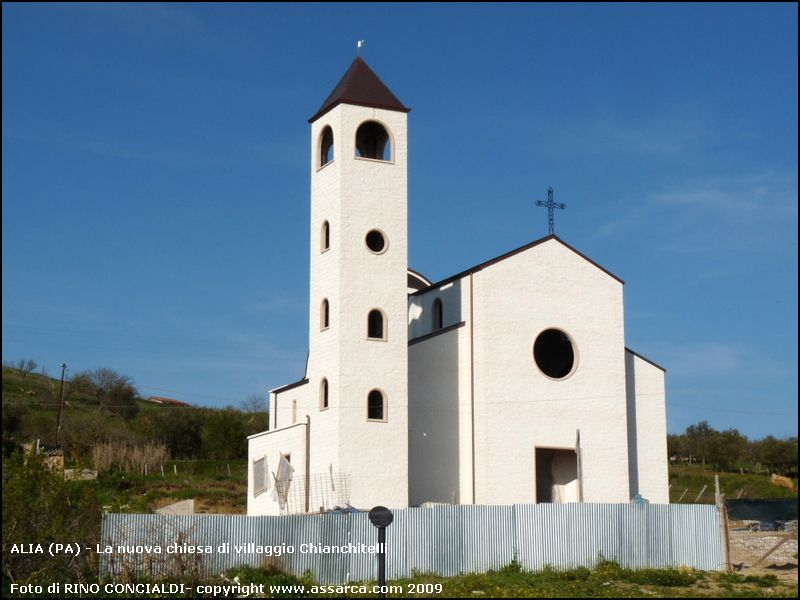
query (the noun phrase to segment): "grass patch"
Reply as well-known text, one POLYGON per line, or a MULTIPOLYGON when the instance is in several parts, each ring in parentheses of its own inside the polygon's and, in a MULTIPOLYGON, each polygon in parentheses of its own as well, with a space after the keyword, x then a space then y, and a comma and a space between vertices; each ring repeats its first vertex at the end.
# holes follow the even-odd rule
POLYGON ((622 571, 621 578, 632 583, 647 585, 667 587, 687 587, 692 585, 699 580, 694 571, 670 568, 664 569, 656 569, 648 568, 645 569, 632 570, 628 569, 622 571))
POLYGON ((441 583, 443 587, 441 594, 428 594, 429 597, 475 598, 480 597, 558 597, 565 598, 620 597, 797 597, 797 585, 782 584, 775 576, 735 576, 714 572, 699 572, 689 568, 641 569, 624 568, 614 561, 602 560, 592 569, 582 567, 564 570, 547 567, 539 571, 525 571, 516 561, 499 570, 482 574, 466 574, 449 578, 428 574, 416 574, 413 578, 390 583, 404 585, 412 583, 441 583))
POLYGON ((96 482, 87 482, 87 485, 94 485, 99 502, 111 512, 125 512, 129 513, 150 512, 159 507, 170 503, 188 499, 196 499, 196 509, 205 512, 234 513, 244 513, 246 508, 247 472, 246 464, 240 461, 169 461, 164 466, 164 475, 158 470, 147 475, 116 470, 101 474, 96 482), (177 464, 177 476, 172 466, 177 464), (228 477, 228 465, 232 474, 228 477))
MULTIPOLYGON (((698 500, 699 503, 714 503, 714 480, 715 474, 719 474, 721 492, 729 499, 738 498, 798 498, 798 492, 770 483, 770 474, 733 473, 727 472, 719 473, 709 469, 705 469, 700 465, 671 465, 669 469, 670 491, 670 502, 693 503, 705 485, 705 490, 698 500), (690 490, 684 494, 686 489, 690 490)), ((797 485, 796 478, 793 484, 797 485)))
POLYGON ((719 575, 720 582, 726 584, 753 584, 760 587, 773 587, 779 585, 780 582, 777 576, 771 574, 763 575, 744 575, 737 573, 727 573, 719 575))
MULTIPOLYGON (((559 570, 549 567, 533 572, 526 571, 515 561, 498 570, 480 574, 464 574, 454 577, 417 573, 409 579, 388 581, 388 585, 399 586, 404 592, 388 593, 387 597, 409 597, 409 586, 416 584, 427 584, 428 588, 441 586, 441 591, 418 591, 412 595, 416 597, 457 598, 541 598, 716 597, 797 597, 797 585, 782 583, 773 575, 762 576, 693 571, 687 568, 671 569, 627 569, 613 561, 603 560, 592 569, 582 567, 566 570, 559 570)), ((288 592, 284 594, 269 593, 270 586, 305 586, 306 592, 302 597, 334 597, 329 593, 313 593, 309 591, 317 584, 308 573, 301 575, 289 574, 281 568, 279 560, 271 562, 267 558, 262 568, 244 566, 231 569, 224 574, 205 581, 183 579, 183 583, 227 585, 265 585, 266 597, 297 597, 288 592)), ((363 585, 370 591, 375 581, 363 582, 349 582, 350 587, 363 585)), ((345 597, 376 597, 371 593, 350 592, 345 597)), ((139 597, 156 597, 140 593, 139 597)))

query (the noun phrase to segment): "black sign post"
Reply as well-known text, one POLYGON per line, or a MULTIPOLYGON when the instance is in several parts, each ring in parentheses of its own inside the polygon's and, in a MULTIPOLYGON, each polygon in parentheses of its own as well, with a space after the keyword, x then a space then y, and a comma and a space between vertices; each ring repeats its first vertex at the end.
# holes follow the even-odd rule
POLYGON ((393 520, 393 516, 390 510, 382 506, 375 506, 369 513, 369 518, 372 523, 378 530, 378 584, 381 590, 379 594, 379 598, 385 598, 386 572, 385 569, 385 535, 386 527, 391 524, 393 520))

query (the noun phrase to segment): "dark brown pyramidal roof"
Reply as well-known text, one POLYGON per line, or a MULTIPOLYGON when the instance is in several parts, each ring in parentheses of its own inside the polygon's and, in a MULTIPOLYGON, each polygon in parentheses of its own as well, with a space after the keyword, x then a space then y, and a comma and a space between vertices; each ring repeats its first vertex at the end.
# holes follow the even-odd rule
POLYGON ((363 59, 357 56, 345 74, 314 116, 309 119, 309 123, 314 121, 339 104, 343 103, 406 112, 410 112, 370 68, 363 59))

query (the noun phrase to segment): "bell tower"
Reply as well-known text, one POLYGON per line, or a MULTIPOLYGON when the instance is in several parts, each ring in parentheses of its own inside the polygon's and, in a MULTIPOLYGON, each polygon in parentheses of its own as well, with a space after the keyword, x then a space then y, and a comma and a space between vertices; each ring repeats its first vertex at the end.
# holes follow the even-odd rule
POLYGON ((311 390, 319 390, 319 413, 313 417, 314 439, 320 440, 311 451, 312 472, 325 472, 329 467, 350 475, 351 505, 363 508, 378 504, 401 508, 408 505, 408 422, 407 243, 407 109, 361 58, 357 58, 311 120, 311 211, 309 364, 306 374, 311 390))

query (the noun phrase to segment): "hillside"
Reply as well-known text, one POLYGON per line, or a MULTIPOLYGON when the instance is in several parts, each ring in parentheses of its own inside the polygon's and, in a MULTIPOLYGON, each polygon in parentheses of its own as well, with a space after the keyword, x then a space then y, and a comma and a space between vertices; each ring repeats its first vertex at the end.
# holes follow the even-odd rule
MULTIPOLYGON (((698 503, 714 503, 715 476, 716 472, 698 465, 671 465, 669 470, 670 484, 670 503, 694 503, 697 499, 698 503)), ((764 498, 776 499, 781 498, 797 498, 797 479, 794 479, 795 491, 775 485, 770 482, 770 474, 762 474, 719 472, 720 490, 727 499, 743 498, 747 499, 764 498)))
MULTIPOLYGON (((240 410, 231 407, 217 408, 155 404, 143 400, 128 378, 107 369, 99 369, 95 371, 77 374, 65 383, 61 443, 64 448, 66 461, 77 466, 91 466, 93 448, 104 441, 127 446, 163 445, 172 459, 243 460, 246 456, 246 436, 267 429, 267 413, 265 409, 240 410)), ((54 444, 59 400, 59 380, 39 373, 29 373, 23 377, 19 370, 4 366, 2 372, 3 416, 3 443, 6 456, 17 445, 39 439, 43 445, 54 444)))
MULTIPOLYGON (((136 448, 142 456, 133 464, 102 469, 97 480, 85 482, 104 509, 119 512, 147 512, 176 501, 194 497, 197 512, 240 513, 245 511, 246 477, 246 435, 266 429, 266 412, 256 413, 227 408, 182 407, 150 403, 135 394, 134 409, 119 413, 114 405, 101 407, 95 389, 69 381, 65 385, 62 436, 66 466, 96 469, 95 453, 109 446, 123 453, 136 448)), ((55 436, 60 380, 38 373, 28 373, 24 378, 16 368, 2 367, 3 413, 2 417, 4 458, 23 443, 39 440, 45 445, 53 444, 55 436)))

